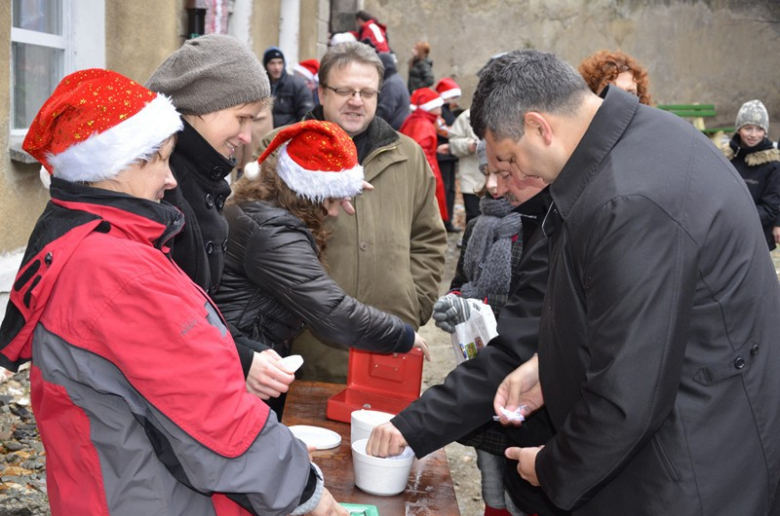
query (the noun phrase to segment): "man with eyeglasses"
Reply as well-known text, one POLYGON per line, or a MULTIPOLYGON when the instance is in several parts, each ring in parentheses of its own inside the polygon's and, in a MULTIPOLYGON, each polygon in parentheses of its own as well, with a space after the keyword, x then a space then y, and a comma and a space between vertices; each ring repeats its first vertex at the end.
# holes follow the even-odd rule
MULTIPOLYGON (((332 233, 323 257, 330 275, 348 294, 364 303, 396 315, 416 329, 427 322, 438 297, 438 286, 443 270, 447 238, 435 197, 435 180, 421 148, 411 139, 398 133, 384 120, 375 116, 384 69, 381 60, 370 46, 356 41, 333 46, 321 60, 318 91, 321 104, 308 114, 305 118, 329 121, 337 124, 351 136, 357 148, 359 162, 364 168, 365 179, 375 187, 353 200, 355 216, 331 218, 326 221, 332 233)), ((326 345, 306 331, 293 343, 293 349, 304 356, 303 376, 308 380, 346 382, 348 360, 347 350, 326 345)), ((263 140, 266 145, 273 136, 272 132, 263 140)))

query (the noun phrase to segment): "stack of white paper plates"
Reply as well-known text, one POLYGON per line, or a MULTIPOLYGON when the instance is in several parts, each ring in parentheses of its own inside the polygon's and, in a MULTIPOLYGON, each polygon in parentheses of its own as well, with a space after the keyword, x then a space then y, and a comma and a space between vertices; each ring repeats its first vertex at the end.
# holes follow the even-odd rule
POLYGON ((337 433, 331 430, 321 427, 306 425, 296 425, 289 428, 292 433, 299 439, 309 446, 313 446, 318 450, 322 450, 334 448, 340 445, 341 441, 341 436, 337 433))

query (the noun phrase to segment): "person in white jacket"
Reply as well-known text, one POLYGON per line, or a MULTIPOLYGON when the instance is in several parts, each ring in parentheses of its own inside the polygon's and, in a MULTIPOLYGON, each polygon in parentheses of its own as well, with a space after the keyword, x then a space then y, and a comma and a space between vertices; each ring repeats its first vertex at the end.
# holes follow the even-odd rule
POLYGON ((450 130, 449 141, 450 152, 459 158, 459 174, 460 186, 466 214, 466 223, 480 215, 479 198, 478 193, 485 188, 485 178, 479 168, 476 151, 479 140, 471 127, 470 116, 470 110, 467 109, 459 115, 450 130))

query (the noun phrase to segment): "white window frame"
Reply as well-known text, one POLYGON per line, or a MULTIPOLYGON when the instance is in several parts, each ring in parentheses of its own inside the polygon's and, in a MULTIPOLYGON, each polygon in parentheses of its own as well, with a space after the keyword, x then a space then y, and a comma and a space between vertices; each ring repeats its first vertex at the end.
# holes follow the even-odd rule
MULTIPOLYGON (((11 27, 11 42, 37 45, 64 50, 63 65, 63 74, 67 75, 77 70, 88 68, 104 68, 106 40, 105 35, 105 0, 62 0, 62 35, 55 35, 19 28, 11 27)), ((9 60, 10 73, 9 73, 11 96, 11 115, 8 122, 12 142, 22 140, 29 128, 13 128, 13 115, 15 108, 15 101, 13 97, 13 63, 9 60)), ((62 77, 57 77, 54 83, 58 83, 62 77)))

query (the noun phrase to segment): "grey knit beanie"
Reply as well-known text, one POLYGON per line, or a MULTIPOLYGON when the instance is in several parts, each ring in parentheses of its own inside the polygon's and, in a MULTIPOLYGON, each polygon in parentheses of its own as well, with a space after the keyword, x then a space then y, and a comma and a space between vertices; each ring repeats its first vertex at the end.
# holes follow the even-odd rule
POLYGON ((169 96, 180 114, 201 115, 235 106, 264 99, 271 96, 269 81, 266 72, 257 58, 246 46, 233 37, 224 35, 206 35, 188 41, 179 49, 170 55, 155 71, 145 85, 148 89, 169 96))
POLYGON ((743 126, 751 124, 761 127, 766 132, 768 132, 769 124, 768 112, 762 102, 758 100, 752 100, 743 104, 737 115, 735 123, 735 131, 739 131, 743 126))

